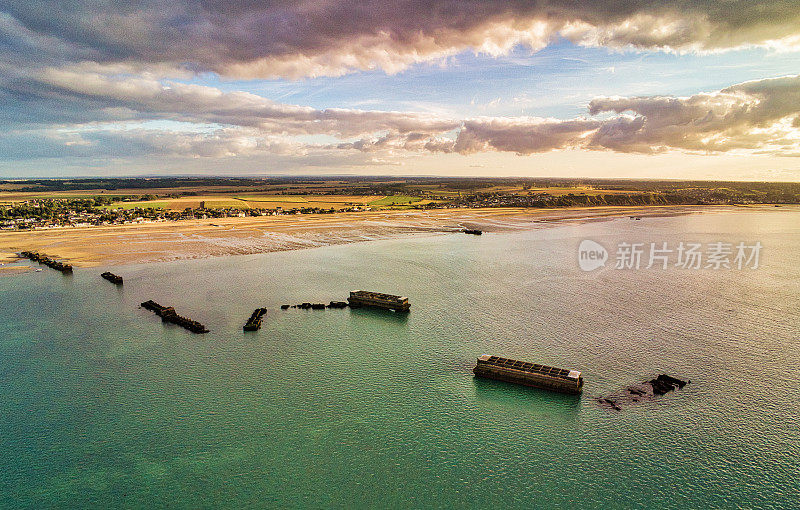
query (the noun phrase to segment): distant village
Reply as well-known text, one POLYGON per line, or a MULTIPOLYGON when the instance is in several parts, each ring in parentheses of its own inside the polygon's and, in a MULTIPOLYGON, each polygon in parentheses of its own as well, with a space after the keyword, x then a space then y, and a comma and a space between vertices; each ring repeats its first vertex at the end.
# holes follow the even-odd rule
POLYGON ((122 203, 130 203, 130 199, 123 202, 115 202, 104 197, 83 199, 33 199, 12 204, 0 205, 0 230, 19 230, 116 225, 218 218, 307 214, 330 214, 336 212, 356 212, 372 209, 364 206, 352 206, 336 210, 332 208, 303 207, 288 209, 278 208, 206 208, 202 201, 199 208, 187 208, 182 211, 169 211, 162 208, 140 207, 122 207, 122 203))
MULTIPOLYGON (((311 207, 274 208, 207 207, 205 202, 199 202, 199 207, 190 207, 179 211, 145 206, 145 202, 190 196, 194 193, 99 196, 76 198, 34 198, 23 201, 0 203, 0 230, 22 230, 113 225, 237 217, 309 214, 329 214, 337 212, 359 212, 380 209, 430 209, 511 207, 537 208, 608 206, 703 205, 791 204, 800 203, 800 194, 790 185, 779 185, 748 183, 740 188, 695 186, 679 188, 670 183, 640 183, 640 190, 622 190, 612 193, 595 192, 590 187, 551 194, 544 190, 531 190, 528 184, 514 191, 496 191, 480 190, 477 183, 465 182, 476 186, 470 189, 460 182, 446 190, 416 190, 399 183, 382 184, 368 183, 357 191, 352 188, 332 189, 314 193, 322 195, 351 194, 355 192, 367 196, 405 197, 405 201, 372 207, 365 204, 342 203, 341 207, 333 208, 311 207)), ((287 189, 279 195, 293 195, 287 189)))

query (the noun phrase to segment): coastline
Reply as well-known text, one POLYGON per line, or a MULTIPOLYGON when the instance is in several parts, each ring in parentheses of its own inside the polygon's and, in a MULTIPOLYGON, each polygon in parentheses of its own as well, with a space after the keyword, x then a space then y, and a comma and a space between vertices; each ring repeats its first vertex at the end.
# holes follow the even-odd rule
POLYGON ((146 263, 221 256, 264 253, 424 234, 433 235, 456 232, 464 228, 476 228, 488 232, 514 231, 544 227, 551 223, 578 222, 609 219, 627 216, 656 217, 724 210, 751 209, 763 206, 642 206, 584 207, 549 209, 504 208, 412 210, 306 215, 293 215, 195 220, 93 227, 75 227, 41 230, 0 232, 0 262, 5 263, 16 260, 16 253, 23 250, 40 251, 50 256, 67 260, 77 267, 146 263))

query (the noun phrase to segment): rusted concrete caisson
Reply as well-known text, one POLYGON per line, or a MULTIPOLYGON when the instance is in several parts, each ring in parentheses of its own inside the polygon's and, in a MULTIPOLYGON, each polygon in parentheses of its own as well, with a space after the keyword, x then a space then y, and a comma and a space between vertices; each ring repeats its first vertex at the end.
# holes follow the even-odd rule
POLYGON ((261 328, 262 324, 262 318, 267 312, 267 308, 259 308, 254 310, 254 311, 246 323, 243 327, 243 331, 256 331, 261 328))
POLYGON ((72 265, 58 261, 47 256, 36 252, 24 251, 20 253, 24 257, 66 274, 70 274, 74 271, 72 265))
POLYGON ((355 308, 362 306, 374 307, 392 310, 400 312, 408 312, 411 308, 407 297, 386 294, 366 291, 352 291, 348 300, 350 307, 355 308))
POLYGON ((198 334, 208 333, 209 331, 205 326, 198 322, 179 315, 175 311, 173 307, 165 307, 151 300, 141 303, 141 307, 153 312, 161 318, 163 322, 172 323, 198 334))
POLYGON ((569 394, 578 394, 582 392, 583 380, 580 371, 564 369, 494 356, 486 354, 477 359, 477 364, 473 371, 476 377, 482 377, 569 394))
POLYGON ((110 272, 105 272, 101 274, 101 277, 117 285, 123 285, 123 278, 110 272))

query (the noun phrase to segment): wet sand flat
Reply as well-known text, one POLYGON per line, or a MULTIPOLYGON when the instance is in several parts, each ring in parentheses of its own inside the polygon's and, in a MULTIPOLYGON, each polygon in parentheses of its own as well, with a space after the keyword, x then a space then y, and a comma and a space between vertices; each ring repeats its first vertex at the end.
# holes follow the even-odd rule
POLYGON ((724 206, 651 206, 647 207, 605 207, 546 209, 505 208, 413 210, 305 215, 288 215, 238 218, 203 219, 93 227, 82 227, 0 232, 0 262, 12 260, 22 250, 39 251, 54 257, 62 258, 79 267, 153 262, 241 254, 252 254, 425 234, 431 235, 454 232, 464 228, 478 228, 490 233, 544 227, 553 222, 587 221, 624 216, 657 216, 693 213, 719 209, 724 206))

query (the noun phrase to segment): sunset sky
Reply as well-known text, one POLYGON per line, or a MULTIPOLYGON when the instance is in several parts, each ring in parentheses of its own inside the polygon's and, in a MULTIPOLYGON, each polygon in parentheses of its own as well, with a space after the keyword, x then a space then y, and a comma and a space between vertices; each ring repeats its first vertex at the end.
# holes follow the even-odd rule
POLYGON ((431 0, 211 1, 0 0, 0 178, 180 174, 253 175, 292 174, 351 174, 628 177, 781 180, 800 181, 800 10, 799 1, 685 0, 595 1, 431 0))

